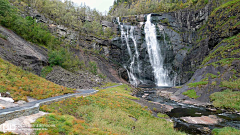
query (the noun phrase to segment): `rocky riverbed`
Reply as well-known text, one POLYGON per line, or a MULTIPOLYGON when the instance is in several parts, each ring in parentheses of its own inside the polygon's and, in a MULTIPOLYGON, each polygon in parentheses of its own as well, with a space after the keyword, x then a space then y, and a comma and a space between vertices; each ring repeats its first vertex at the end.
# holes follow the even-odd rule
POLYGON ((212 108, 210 103, 205 103, 194 100, 184 100, 180 97, 176 96, 173 95, 173 91, 165 91, 166 89, 155 91, 152 89, 147 89, 146 91, 138 93, 136 96, 142 98, 137 102, 141 102, 142 105, 147 106, 155 113, 161 112, 166 114, 170 117, 173 122, 174 120, 174 127, 178 130, 184 131, 184 132, 192 134, 210 134, 212 129, 217 128, 221 128, 229 126, 229 127, 233 127, 239 129, 240 129, 240 117, 239 113, 228 112, 227 110, 212 108))

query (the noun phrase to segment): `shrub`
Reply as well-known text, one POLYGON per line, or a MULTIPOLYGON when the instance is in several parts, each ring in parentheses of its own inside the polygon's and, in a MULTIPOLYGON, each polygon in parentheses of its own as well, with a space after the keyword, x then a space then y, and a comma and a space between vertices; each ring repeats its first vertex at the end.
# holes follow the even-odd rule
POLYGON ((3 38, 1 39, 7 40, 7 37, 0 33, 0 38, 3 38))
POLYGON ((41 77, 46 78, 46 76, 54 69, 50 66, 45 66, 47 67, 43 67, 41 71, 41 77))
POLYGON ((79 58, 76 56, 75 56, 66 50, 69 50, 65 48, 60 48, 59 50, 55 50, 49 51, 49 60, 50 66, 53 66, 57 65, 62 67, 70 71, 75 71, 79 69, 80 68, 84 68, 85 66, 84 62, 79 61, 79 58))
POLYGON ((89 71, 95 75, 97 75, 97 66, 96 62, 92 61, 90 61, 89 64, 89 71))

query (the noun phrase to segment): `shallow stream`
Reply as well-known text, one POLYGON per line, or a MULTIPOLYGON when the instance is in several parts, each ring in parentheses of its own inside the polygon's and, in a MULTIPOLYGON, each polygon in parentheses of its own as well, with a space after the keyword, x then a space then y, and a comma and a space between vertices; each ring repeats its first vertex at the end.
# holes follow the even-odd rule
POLYGON ((236 128, 240 130, 240 115, 236 114, 229 113, 221 110, 213 111, 208 110, 204 107, 202 107, 186 104, 176 102, 168 99, 164 97, 158 96, 156 95, 155 91, 151 91, 151 92, 146 91, 143 93, 136 96, 140 97, 144 94, 149 94, 149 96, 145 99, 149 101, 157 102, 163 104, 169 105, 175 108, 166 114, 174 121, 174 128, 178 130, 183 131, 190 134, 209 134, 202 129, 209 129, 211 130, 215 128, 232 127, 236 128), (214 115, 223 120, 219 123, 214 125, 192 124, 190 124, 180 119, 182 117, 195 117, 208 116, 210 115, 214 115))

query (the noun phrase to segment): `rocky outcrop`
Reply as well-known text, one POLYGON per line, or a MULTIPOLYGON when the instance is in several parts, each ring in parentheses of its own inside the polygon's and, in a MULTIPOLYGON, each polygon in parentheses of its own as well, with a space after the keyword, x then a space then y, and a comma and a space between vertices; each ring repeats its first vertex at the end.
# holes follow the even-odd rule
POLYGON ((47 65, 48 61, 47 54, 47 50, 44 48, 30 43, 26 41, 17 35, 12 31, 0 26, 0 33, 6 37, 6 39, 0 38, 0 57, 8 61, 9 61, 15 65, 21 67, 26 70, 31 71, 38 75, 40 75, 42 67, 47 65))
MULTIPOLYGON (((201 26, 205 25, 208 19, 211 12, 211 5, 209 4, 203 8, 198 10, 187 9, 181 10, 175 12, 158 14, 152 14, 152 18, 151 22, 155 24, 157 29, 157 36, 158 42, 161 48, 162 54, 164 58, 164 68, 168 69, 170 78, 175 79, 176 84, 182 84, 187 82, 193 74, 192 73, 197 69, 191 70, 191 64, 186 65, 184 64, 185 60, 192 48, 195 44, 195 40, 198 38, 197 33, 201 26)), ((148 80, 149 82, 154 81, 153 69, 150 65, 145 38, 144 27, 146 20, 146 15, 136 15, 138 16, 124 17, 120 18, 120 22, 124 22, 124 29, 129 29, 130 25, 134 26, 134 35, 136 39, 138 46, 138 50, 140 54, 140 60, 142 65, 141 74, 139 78, 144 78, 144 80, 148 80)), ((130 65, 129 60, 128 48, 127 47, 122 39, 118 37, 112 39, 110 54, 110 58, 124 66, 130 65)), ((135 52, 133 41, 129 40, 129 45, 132 52, 135 52)), ((199 53, 197 54, 201 54, 206 57, 206 53, 199 53)), ((113 21, 117 24, 117 18, 113 21)), ((117 32, 120 34, 120 27, 117 32)), ((203 47, 201 48, 208 50, 208 48, 203 47)), ((189 62, 194 61, 193 59, 189 62)), ((126 76, 125 74, 121 76, 126 76)), ((121 72, 126 73, 127 72, 121 72)))

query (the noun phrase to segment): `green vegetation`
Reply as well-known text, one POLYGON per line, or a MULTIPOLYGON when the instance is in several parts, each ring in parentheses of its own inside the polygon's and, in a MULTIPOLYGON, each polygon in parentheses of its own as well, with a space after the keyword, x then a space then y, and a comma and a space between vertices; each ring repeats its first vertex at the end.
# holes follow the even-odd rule
POLYGON ((68 51, 66 51, 70 49, 64 48, 60 48, 60 49, 52 51, 49 51, 49 62, 51 66, 57 65, 62 67, 70 71, 74 71, 73 72, 80 69, 84 68, 85 66, 83 62, 79 61, 79 58, 78 57, 73 55, 68 51))
POLYGON ((181 93, 184 95, 188 96, 188 97, 196 99, 196 98, 201 97, 197 95, 195 90, 193 88, 192 90, 188 90, 188 91, 181 93))
POLYGON ((170 117, 166 114, 158 113, 157 116, 161 118, 168 118, 170 117))
POLYGON ((211 53, 203 60, 202 65, 202 66, 204 65, 212 59, 218 59, 218 61, 209 64, 216 66, 219 64, 223 66, 225 65, 229 65, 233 64, 231 62, 236 59, 240 59, 238 58, 230 58, 240 53, 239 45, 240 43, 240 34, 237 35, 232 37, 225 39, 215 47, 215 51, 214 51, 211 53), (222 44, 227 44, 223 46, 222 45, 222 44), (229 51, 232 51, 230 54, 229 51))
MULTIPOLYGON (((10 4, 7 0, 0 0, 1 5, 0 8, 0 24, 6 27, 11 29, 19 35, 23 37, 25 39, 29 41, 46 47, 50 50, 49 53, 49 62, 51 66, 58 65, 70 71, 75 71, 83 67, 82 62, 80 62, 77 56, 75 56, 68 51, 70 47, 64 47, 66 48, 60 47, 61 41, 53 36, 45 25, 41 23, 36 23, 36 20, 35 20, 30 17, 22 18, 19 14, 17 8, 16 8, 10 4)), ((43 76, 47 75, 46 69, 43 69, 43 76)), ((50 68, 46 68, 49 70, 50 72, 50 68)))
POLYGON ((186 84, 190 87, 200 87, 204 85, 208 84, 208 81, 202 81, 198 82, 186 84))
POLYGON ((67 99, 66 100, 42 106, 41 110, 49 112, 54 113, 43 117, 37 120, 34 124, 55 124, 57 128, 48 128, 48 130, 37 131, 37 134, 43 133, 44 134, 109 134, 160 134, 165 135, 183 134, 178 132, 173 129, 173 123, 167 121, 163 119, 153 117, 150 112, 133 101, 131 100, 137 98, 129 95, 131 88, 126 85, 122 85, 117 87, 100 90, 97 94, 86 97, 82 97, 67 99))
POLYGON ((227 89, 229 90, 222 91, 224 92, 219 92, 213 93, 210 97, 213 102, 213 104, 215 107, 219 107, 228 108, 235 109, 239 111, 240 109, 240 92, 238 91, 234 91, 227 89))
POLYGON ((93 61, 90 61, 89 64, 89 71, 95 75, 97 75, 97 63, 93 61))
MULTIPOLYGON (((185 4, 184 2, 183 4, 182 0, 160 0, 162 1, 156 0, 115 0, 114 3, 114 4, 109 12, 109 14, 113 15, 114 16, 124 16, 142 14, 153 13, 166 12, 170 12, 178 10, 187 8, 190 9, 198 9, 202 8, 207 4, 210 2, 207 0, 186 0, 185 4)), ((217 4, 215 3, 222 4, 226 2, 230 0, 222 0, 220 1, 214 1, 212 2, 214 7, 217 7, 217 4)))
POLYGON ((3 38, 1 39, 7 40, 7 37, 0 33, 0 38, 3 38))
POLYGON ((56 45, 60 43, 60 41, 58 40, 53 36, 51 34, 47 28, 47 27, 40 23, 36 23, 36 20, 35 20, 30 17, 23 18, 18 14, 18 10, 13 6, 11 6, 8 0, 0 0, 0 24, 6 27, 11 29, 21 36, 25 39, 34 43, 48 47, 56 47, 52 45, 56 45))
POLYGON ((45 68, 44 66, 41 72, 41 77, 46 78, 46 76, 54 69, 50 66, 46 66, 45 68))
POLYGON ((213 79, 218 77, 219 76, 209 73, 207 74, 206 75, 207 78, 211 77, 213 79))
POLYGON ((173 87, 176 88, 181 89, 183 87, 181 86, 175 86, 177 87, 173 87))
POLYGON ((21 69, 22 68, 17 67, 12 64, 8 62, 7 62, 0 58, 0 86, 0 92, 10 92, 11 95, 15 101, 22 100, 27 100, 27 96, 29 96, 38 99, 43 99, 56 96, 63 95, 67 93, 72 93, 73 91, 72 89, 61 86, 58 85, 46 80, 45 79, 31 73, 21 69))
POLYGON ((234 81, 222 81, 221 87, 226 87, 233 90, 240 90, 240 78, 234 81))
POLYGON ((99 12, 95 9, 92 9, 84 4, 82 5, 77 5, 71 1, 69 0, 61 1, 63 0, 21 0, 21 2, 18 1, 20 0, 11 0, 11 2, 21 10, 23 11, 27 11, 28 7, 26 6, 31 6, 31 7, 36 9, 42 14, 52 20, 55 21, 56 24, 60 24, 72 29, 78 31, 81 36, 87 36, 91 35, 101 39, 110 39, 114 36, 116 32, 109 28, 105 30, 102 27, 101 21, 104 20, 110 20, 110 16, 103 16, 101 12, 99 12))
POLYGON ((169 21, 166 17, 163 21, 162 19, 161 22, 166 24, 169 25, 169 21))
POLYGON ((223 127, 225 128, 217 129, 213 129, 212 132, 213 135, 239 135, 240 134, 240 130, 230 127, 223 127))

